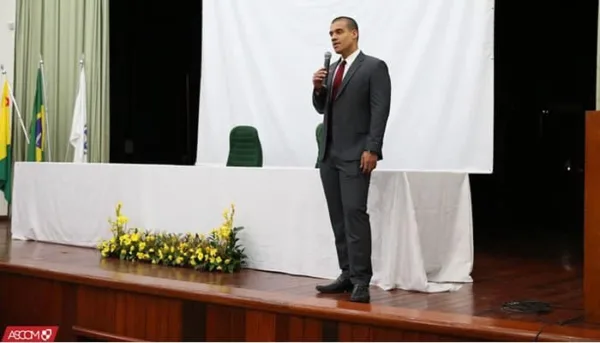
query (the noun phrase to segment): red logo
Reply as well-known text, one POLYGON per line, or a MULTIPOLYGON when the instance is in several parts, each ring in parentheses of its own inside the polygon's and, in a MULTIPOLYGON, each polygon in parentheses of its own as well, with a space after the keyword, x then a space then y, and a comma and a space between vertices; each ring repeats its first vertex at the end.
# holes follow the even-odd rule
POLYGON ((8 326, 5 330, 2 338, 2 342, 54 342, 58 331, 58 326, 8 326))

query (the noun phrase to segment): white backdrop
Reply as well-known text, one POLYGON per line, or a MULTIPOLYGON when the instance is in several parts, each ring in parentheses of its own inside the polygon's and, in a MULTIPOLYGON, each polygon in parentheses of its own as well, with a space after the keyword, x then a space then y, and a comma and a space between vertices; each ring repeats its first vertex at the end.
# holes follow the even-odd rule
POLYGON ((252 125, 257 127, 263 145, 264 165, 313 167, 317 154, 315 127, 323 118, 311 107, 312 73, 323 65, 323 55, 326 50, 332 51, 328 31, 332 18, 342 15, 354 17, 358 22, 360 34, 359 45, 363 52, 385 60, 388 64, 392 80, 392 104, 384 145, 384 159, 380 165, 380 169, 455 171, 486 173, 492 172, 493 150, 493 50, 494 0, 311 0, 293 1, 271 0, 203 0, 202 63, 197 164, 223 163, 227 160, 229 132, 234 125, 252 125))

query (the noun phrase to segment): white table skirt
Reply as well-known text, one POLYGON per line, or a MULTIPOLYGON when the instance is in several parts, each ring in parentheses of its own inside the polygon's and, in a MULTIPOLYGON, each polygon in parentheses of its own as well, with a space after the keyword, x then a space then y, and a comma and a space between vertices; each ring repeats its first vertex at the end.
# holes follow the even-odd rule
MULTIPOLYGON (((223 211, 233 202, 236 207, 235 225, 245 227, 239 238, 245 247, 250 268, 323 278, 335 278, 339 274, 333 236, 318 170, 290 168, 237 168, 197 166, 45 163, 18 162, 15 168, 12 226, 13 238, 91 247, 111 235, 107 220, 113 213, 116 203, 121 201, 132 226, 180 233, 191 232, 205 233, 221 224, 223 211)), ((470 275, 473 263, 473 242, 469 180, 467 174, 375 171, 372 178, 369 200, 369 211, 372 225, 374 284, 386 289, 398 288, 424 292, 441 292, 459 289, 461 283, 472 282, 470 275)))

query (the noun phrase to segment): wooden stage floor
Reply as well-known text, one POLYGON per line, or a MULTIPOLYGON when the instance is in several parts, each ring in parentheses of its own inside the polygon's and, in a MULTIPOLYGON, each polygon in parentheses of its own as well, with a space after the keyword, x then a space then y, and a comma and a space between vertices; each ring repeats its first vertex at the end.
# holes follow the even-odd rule
MULTIPOLYGON (((0 289, 6 281, 13 290, 0 292, 0 304, 8 301, 7 297, 22 297, 35 290, 20 289, 20 294, 11 294, 20 284, 4 280, 7 272, 18 274, 20 269, 27 269, 30 276, 38 270, 66 275, 75 275, 86 278, 89 286, 96 282, 102 287, 109 280, 130 283, 148 284, 167 293, 166 289, 177 289, 192 293, 220 293, 224 297, 217 304, 226 305, 225 296, 247 302, 242 306, 250 308, 252 301, 272 302, 279 305, 287 304, 287 311, 294 306, 302 308, 300 316, 310 317, 310 308, 340 310, 339 317, 355 315, 378 317, 403 317, 403 323, 398 325, 416 332, 427 331, 427 335, 401 336, 410 340, 448 340, 453 337, 459 340, 473 339, 478 340, 600 340, 600 326, 587 323, 583 319, 582 282, 582 268, 580 254, 564 241, 550 245, 534 240, 545 249, 532 249, 530 244, 521 240, 509 247, 491 243, 478 245, 473 273, 474 283, 465 285, 457 293, 423 294, 397 290, 388 292, 372 287, 372 303, 368 305, 346 302, 348 295, 317 295, 314 287, 323 280, 250 270, 235 274, 211 274, 176 268, 172 268, 101 259, 95 250, 35 242, 10 241, 7 228, 0 231, 0 289), (554 309, 548 314, 513 313, 502 310, 502 303, 519 300, 537 300, 549 303, 554 309), (444 334, 436 335, 432 327, 440 325, 444 334)), ((368 334, 355 328, 346 333, 341 329, 344 324, 342 318, 328 340, 386 340, 384 336, 376 336, 373 330, 368 334)), ((274 340, 301 340, 281 335, 279 329, 274 329, 273 336, 254 336, 260 340, 270 337, 274 340)), ((0 325, 13 324, 11 313, 0 314, 0 325)), ((323 325, 316 340, 325 340, 326 329, 323 325)), ((107 336, 88 330, 88 335, 107 340, 107 336)), ((251 340, 247 332, 237 338, 251 340)), ((245 330, 251 330, 246 315, 245 330)), ((86 316, 78 311, 76 316, 86 316)), ((387 323, 391 327, 397 324, 387 323)))

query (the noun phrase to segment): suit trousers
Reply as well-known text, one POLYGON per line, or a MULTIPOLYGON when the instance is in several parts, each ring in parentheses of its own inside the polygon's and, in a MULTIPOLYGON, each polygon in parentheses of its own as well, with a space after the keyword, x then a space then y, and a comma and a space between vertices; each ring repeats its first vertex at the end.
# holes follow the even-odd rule
POLYGON ((341 159, 333 152, 328 151, 319 165, 320 173, 334 235, 339 265, 343 278, 350 278, 353 284, 368 285, 372 277, 372 266, 371 257, 372 243, 370 222, 367 210, 367 202, 370 180, 370 175, 364 174, 360 168, 360 161, 345 161, 341 159))

